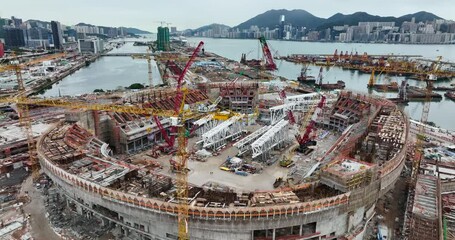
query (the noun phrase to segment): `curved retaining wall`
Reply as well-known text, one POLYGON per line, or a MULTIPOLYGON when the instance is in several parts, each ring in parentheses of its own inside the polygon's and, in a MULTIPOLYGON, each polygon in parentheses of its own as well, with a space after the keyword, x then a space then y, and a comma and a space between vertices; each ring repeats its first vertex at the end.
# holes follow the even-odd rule
MULTIPOLYGON (((314 201, 291 204, 259 207, 216 208, 190 207, 189 211, 190 221, 189 226, 192 239, 252 239, 252 230, 258 230, 271 229, 294 226, 316 222, 316 232, 321 236, 335 232, 338 237, 351 230, 351 226, 355 226, 361 223, 365 209, 373 206, 377 199, 391 189, 398 178, 404 165, 406 147, 404 147, 398 155, 384 166, 379 178, 368 186, 335 196, 314 201)), ((161 238, 165 239, 166 233, 176 235, 178 205, 154 199, 141 197, 103 187, 67 172, 46 158, 42 150, 42 141, 47 136, 48 132, 39 139, 37 146, 39 159, 43 170, 50 177, 74 199, 80 199, 87 206, 99 205, 116 212, 132 225, 137 224, 144 225, 149 237, 161 238)))

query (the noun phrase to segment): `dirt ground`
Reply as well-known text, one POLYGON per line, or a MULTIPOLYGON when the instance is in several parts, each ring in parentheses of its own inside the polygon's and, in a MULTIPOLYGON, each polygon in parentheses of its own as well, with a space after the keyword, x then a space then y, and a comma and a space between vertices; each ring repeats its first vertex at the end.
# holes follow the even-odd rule
POLYGON ((403 238, 401 233, 403 228, 404 216, 406 208, 407 195, 408 191, 408 183, 410 176, 410 172, 404 169, 401 175, 395 184, 394 188, 389 192, 377 201, 376 208, 376 214, 372 221, 370 222, 369 227, 370 228, 365 235, 364 239, 377 239, 375 235, 377 232, 377 228, 378 224, 386 225, 389 230, 389 234, 388 232, 389 239, 398 240, 403 238))
POLYGON ((26 190, 31 200, 24 208, 26 215, 30 214, 30 223, 32 230, 32 237, 35 239, 58 240, 61 239, 52 229, 46 216, 47 213, 45 209, 44 203, 44 199, 41 193, 38 189, 33 186, 32 177, 28 177, 22 186, 21 193, 24 194, 26 190))

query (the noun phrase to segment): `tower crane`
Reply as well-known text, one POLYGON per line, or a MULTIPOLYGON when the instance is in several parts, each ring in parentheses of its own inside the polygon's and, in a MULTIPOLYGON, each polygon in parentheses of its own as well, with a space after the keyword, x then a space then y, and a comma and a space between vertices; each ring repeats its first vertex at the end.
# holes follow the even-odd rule
MULTIPOLYGON (((31 165, 32 177, 36 180, 39 176, 39 168, 37 159, 36 155, 35 140, 34 140, 31 122, 31 118, 29 110, 29 106, 26 104, 17 104, 20 125, 22 126, 26 135, 27 143, 28 147, 29 159, 31 165)), ((16 97, 21 103, 27 100, 27 92, 22 76, 22 69, 32 65, 66 56, 66 53, 59 53, 34 59, 22 64, 20 63, 19 58, 11 61, 9 65, 0 66, 0 72, 9 71, 14 71, 17 79, 18 91, 16 97)))
POLYGON ((133 59, 139 58, 140 59, 145 59, 147 60, 148 68, 148 74, 149 86, 151 90, 153 87, 153 83, 152 66, 152 58, 150 52, 150 47, 146 49, 147 54, 144 55, 146 56, 137 57, 133 55, 132 56, 133 59))
MULTIPOLYGON (((423 140, 425 136, 425 129, 424 124, 428 123, 428 119, 430 108, 431 97, 433 86, 433 82, 437 80, 436 74, 438 70, 439 66, 439 62, 441 61, 442 57, 438 55, 437 59, 433 65, 433 69, 427 73, 425 79, 423 79, 426 83, 425 101, 424 102, 419 128, 416 138, 414 158, 412 166, 411 179, 411 186, 414 187, 417 181, 417 176, 420 168, 420 164, 423 156, 423 140)), ((425 75, 421 76, 425 77, 425 75)))
MULTIPOLYGON (((36 148, 31 129, 31 121, 28 109, 29 105, 49 106, 71 108, 94 110, 99 110, 131 113, 149 115, 153 116, 168 144, 173 147, 176 135, 178 140, 177 159, 176 164, 182 169, 186 169, 188 156, 186 134, 185 121, 190 118, 194 117, 192 112, 184 109, 185 90, 182 86, 184 77, 196 56, 201 49, 204 43, 201 41, 192 54, 177 82, 175 102, 173 110, 161 110, 152 108, 127 106, 119 106, 111 104, 106 105, 98 104, 86 104, 82 102, 70 102, 59 99, 30 99, 26 98, 26 93, 20 70, 24 66, 17 63, 1 68, 8 70, 15 70, 18 78, 19 88, 19 94, 16 98, 0 99, 0 102, 15 102, 21 110, 19 115, 21 120, 27 133, 30 154, 30 158, 36 170, 38 166, 35 149, 36 148), (171 118, 171 135, 169 138, 158 117, 167 117, 171 118)), ((179 239, 189 239, 188 228, 188 192, 187 171, 177 171, 176 191, 176 195, 178 203, 178 233, 179 239)), ((39 60, 42 61, 48 60, 51 58, 47 57, 39 60)), ((37 63, 35 60, 30 63, 37 63)), ((33 172, 37 175, 38 171, 33 172)))

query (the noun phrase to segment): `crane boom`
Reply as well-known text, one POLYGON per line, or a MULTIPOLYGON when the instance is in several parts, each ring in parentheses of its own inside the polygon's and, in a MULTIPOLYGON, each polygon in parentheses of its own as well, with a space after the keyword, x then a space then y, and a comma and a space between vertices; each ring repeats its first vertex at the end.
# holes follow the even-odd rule
MULTIPOLYGON (((39 176, 39 166, 37 158, 36 147, 36 142, 35 142, 32 130, 31 118, 29 110, 29 106, 26 104, 17 104, 18 113, 19 117, 19 121, 25 132, 28 147, 29 159, 31 166, 32 176, 35 181, 39 176)), ((66 56, 66 53, 57 53, 59 54, 54 54, 36 58, 21 64, 18 58, 10 62, 11 64, 4 66, 0 66, 0 72, 13 70, 15 73, 17 79, 18 89, 17 99, 21 101, 27 101, 27 93, 24 82, 22 76, 22 68, 23 68, 43 62, 66 56)))
MULTIPOLYGON (((183 96, 184 94, 182 90, 183 80, 186 73, 191 66, 193 62, 200 50, 201 50, 204 43, 205 42, 201 41, 198 46, 197 46, 193 52, 193 53, 186 64, 177 81, 176 94, 174 104, 174 112, 176 116, 179 115, 180 110, 183 103, 183 96)), ((154 119, 158 126, 169 147, 174 147, 175 141, 175 136, 177 133, 177 127, 172 125, 171 130, 171 136, 169 136, 163 127, 158 118, 154 117, 154 119)))
POLYGON ((261 44, 264 57, 266 61, 266 69, 269 70, 277 70, 277 66, 274 61, 271 53, 265 38, 266 37, 262 36, 259 39, 259 40, 261 44))

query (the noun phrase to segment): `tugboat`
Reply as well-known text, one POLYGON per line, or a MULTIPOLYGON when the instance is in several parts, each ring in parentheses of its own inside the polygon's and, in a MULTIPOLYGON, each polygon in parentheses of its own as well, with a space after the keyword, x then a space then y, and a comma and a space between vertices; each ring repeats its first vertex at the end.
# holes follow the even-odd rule
POLYGON ((455 91, 447 91, 444 95, 445 97, 450 99, 454 101, 455 101, 455 91))
POLYGON ((315 77, 311 76, 307 76, 306 71, 307 73, 308 67, 308 65, 304 65, 306 66, 302 67, 300 75, 297 79, 300 83, 305 84, 315 84, 316 80, 315 77))

